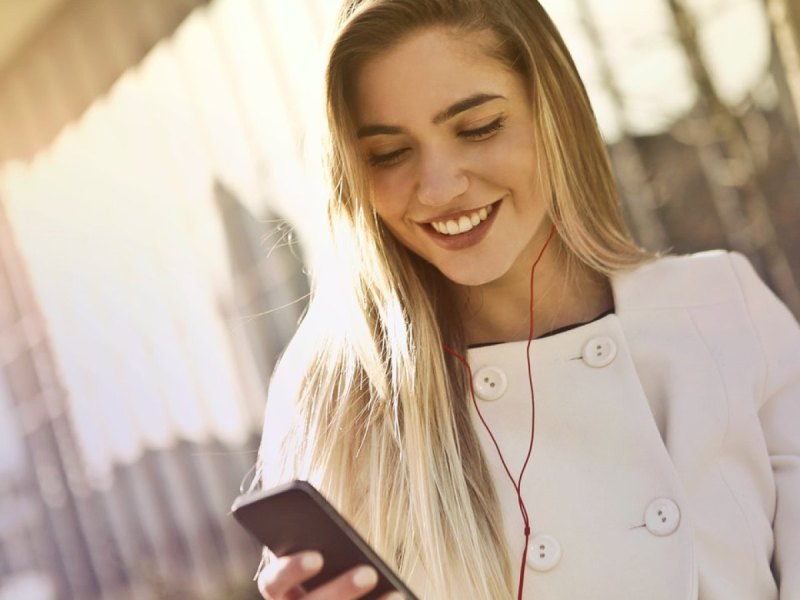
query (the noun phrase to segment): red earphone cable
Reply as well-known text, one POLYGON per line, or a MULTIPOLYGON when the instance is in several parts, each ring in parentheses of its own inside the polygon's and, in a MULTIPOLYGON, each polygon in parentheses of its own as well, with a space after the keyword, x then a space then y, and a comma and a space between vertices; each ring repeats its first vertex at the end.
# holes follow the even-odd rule
POLYGON ((480 419, 493 442, 505 471, 509 478, 516 492, 521 514, 524 524, 525 543, 520 568, 517 600, 522 600, 525 569, 531 529, 527 509, 521 494, 521 482, 531 456, 535 431, 535 400, 530 353, 534 330, 534 278, 535 270, 556 231, 554 224, 548 237, 531 269, 530 286, 529 334, 526 349, 526 355, 531 403, 531 429, 529 445, 526 457, 517 480, 513 477, 495 437, 481 412, 476 399, 471 368, 466 358, 445 344, 444 349, 458 360, 466 367, 469 378, 470 392, 473 404, 480 419))

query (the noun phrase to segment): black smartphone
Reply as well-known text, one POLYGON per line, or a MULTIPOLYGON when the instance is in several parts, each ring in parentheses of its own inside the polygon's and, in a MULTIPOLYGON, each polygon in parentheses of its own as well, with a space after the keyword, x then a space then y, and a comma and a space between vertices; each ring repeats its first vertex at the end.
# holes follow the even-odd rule
POLYGON ((389 591, 398 590, 409 600, 418 600, 414 594, 353 528, 326 500, 312 485, 305 481, 297 480, 268 490, 245 494, 236 498, 232 507, 232 515, 277 557, 309 550, 318 550, 324 557, 324 565, 321 571, 302 586, 309 591, 347 570, 360 564, 369 564, 376 569, 380 580, 374 589, 362 598, 369 600, 374 600, 389 591))

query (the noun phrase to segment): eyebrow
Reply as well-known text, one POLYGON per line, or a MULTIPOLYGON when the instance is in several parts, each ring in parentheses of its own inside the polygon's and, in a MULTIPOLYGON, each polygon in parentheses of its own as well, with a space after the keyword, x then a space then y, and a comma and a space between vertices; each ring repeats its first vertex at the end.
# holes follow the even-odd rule
MULTIPOLYGON (((504 99, 506 98, 500 95, 481 93, 477 93, 454 103, 433 117, 432 122, 437 125, 442 123, 450 119, 463 112, 499 98, 504 99)), ((376 124, 361 126, 357 132, 357 137, 360 138, 379 135, 392 135, 401 134, 406 131, 401 127, 387 125, 376 124)))

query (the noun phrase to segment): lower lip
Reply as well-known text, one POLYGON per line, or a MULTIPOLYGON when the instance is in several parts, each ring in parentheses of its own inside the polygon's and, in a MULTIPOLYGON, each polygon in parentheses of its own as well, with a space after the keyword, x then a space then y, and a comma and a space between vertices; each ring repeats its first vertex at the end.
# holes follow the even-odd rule
POLYGON ((441 247, 448 250, 462 250, 473 246, 479 243, 486 235, 494 220, 500 208, 501 201, 497 201, 492 206, 492 210, 486 219, 469 231, 461 234, 451 235, 441 234, 428 224, 422 226, 435 243, 441 247))

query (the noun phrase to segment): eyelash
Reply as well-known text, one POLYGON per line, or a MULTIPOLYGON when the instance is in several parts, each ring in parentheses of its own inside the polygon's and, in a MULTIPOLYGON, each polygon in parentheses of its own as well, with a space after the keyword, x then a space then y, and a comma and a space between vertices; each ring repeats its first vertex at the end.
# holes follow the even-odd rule
POLYGON ((498 117, 493 121, 486 125, 475 129, 465 130, 459 133, 459 136, 472 140, 485 138, 503 128, 505 121, 505 117, 498 117))
MULTIPOLYGON (((505 121, 505 117, 499 117, 487 125, 478 128, 466 130, 459 132, 457 136, 474 141, 479 141, 487 138, 504 127, 505 121)), ((373 166, 387 166, 391 164, 405 152, 408 148, 404 148, 385 154, 373 154, 369 156, 369 163, 373 166)))
POLYGON ((373 166, 386 166, 392 163, 393 160, 399 157, 408 149, 404 148, 389 153, 376 155, 377 154, 371 154, 369 157, 369 163, 373 166))

